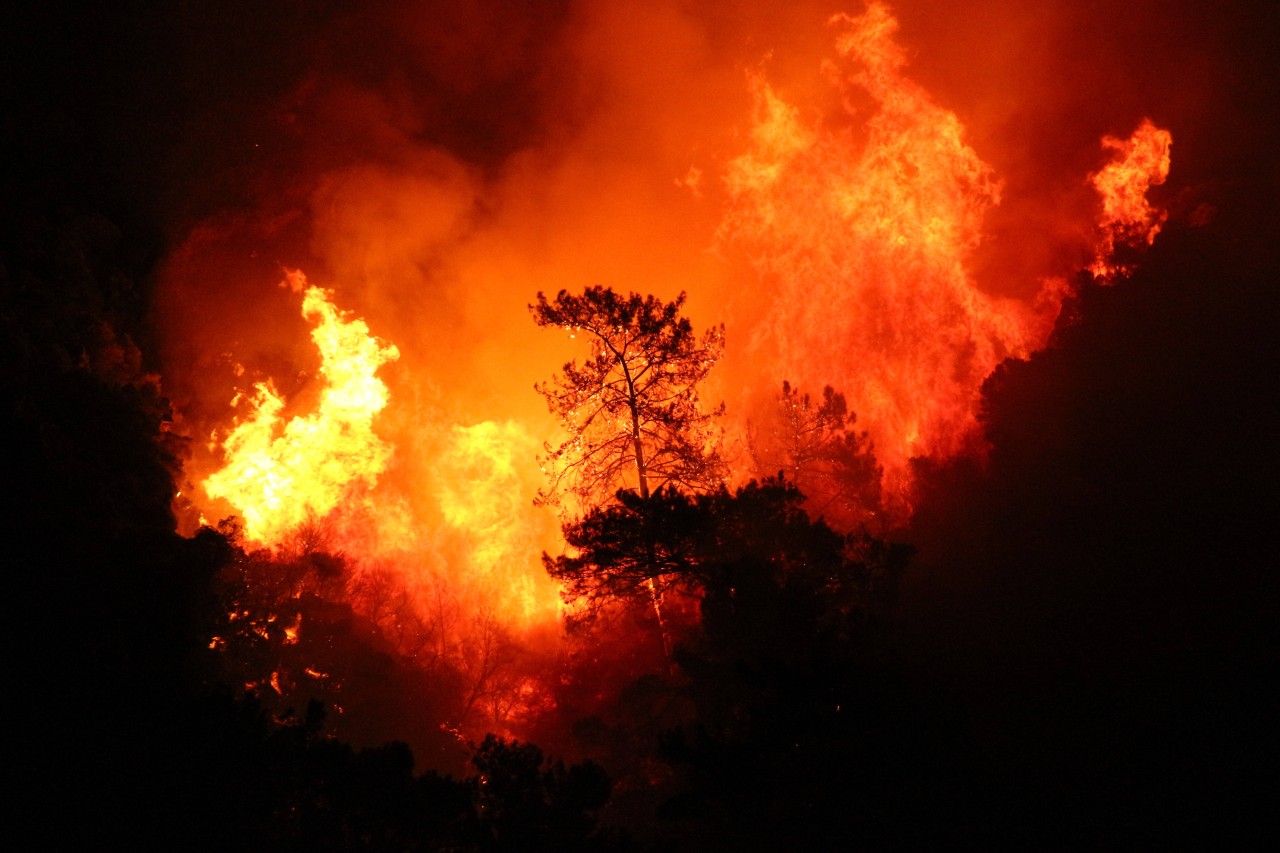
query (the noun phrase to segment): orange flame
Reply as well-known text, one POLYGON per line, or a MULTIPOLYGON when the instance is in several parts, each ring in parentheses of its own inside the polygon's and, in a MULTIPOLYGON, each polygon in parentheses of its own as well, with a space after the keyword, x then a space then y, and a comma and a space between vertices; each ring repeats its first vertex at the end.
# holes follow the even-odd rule
POLYGON ((781 100, 759 73, 750 76, 757 111, 749 149, 730 164, 726 181, 733 204, 720 236, 743 243, 773 296, 767 326, 752 344, 767 351, 784 377, 807 387, 834 386, 843 391, 872 438, 890 490, 900 494, 906 489, 908 459, 921 455, 946 456, 962 450, 974 432, 980 384, 1002 358, 1026 353, 1042 341, 1057 304, 1038 314, 1020 303, 992 298, 978 289, 965 264, 982 238, 983 215, 1000 201, 1002 184, 966 141, 958 116, 934 103, 925 89, 904 76, 905 55, 893 39, 898 25, 886 6, 873 2, 861 17, 836 16, 838 61, 826 68, 846 108, 828 121, 805 122, 799 109, 781 100))
POLYGON ((325 383, 315 413, 285 420, 282 415, 285 403, 270 381, 255 384, 251 415, 237 423, 222 443, 226 463, 202 482, 208 496, 226 499, 242 513, 246 539, 273 547, 309 518, 325 516, 356 488, 372 486, 387 466, 392 450, 372 429, 373 417, 387 405, 387 387, 375 374, 380 366, 399 357, 396 347, 373 337, 363 319, 349 318, 333 304, 331 291, 308 285, 301 271, 290 271, 284 284, 303 293, 302 314, 315 325, 310 335, 321 355, 320 375, 325 383))
POLYGON ((322 388, 315 412, 285 419, 286 403, 270 380, 256 384, 249 415, 236 423, 221 443, 226 460, 202 482, 206 496, 225 499, 242 515, 245 539, 275 549, 294 543, 298 533, 323 521, 324 547, 347 554, 357 572, 392 570, 404 588, 416 594, 419 609, 433 596, 448 595, 471 609, 482 606, 513 627, 534 628, 554 619, 560 608, 558 589, 542 568, 538 555, 558 542, 552 519, 535 512, 531 499, 536 490, 538 442, 518 422, 485 422, 472 426, 435 425, 424 438, 431 447, 430 489, 434 510, 406 498, 403 483, 379 481, 389 468, 394 443, 373 432, 373 419, 391 403, 387 386, 376 374, 381 366, 400 357, 396 347, 372 336, 366 323, 337 309, 330 291, 307 285, 304 274, 290 271, 285 284, 303 295, 302 315, 314 325, 310 336, 320 353, 322 388))
POLYGON ((1157 127, 1146 118, 1127 140, 1105 135, 1101 141, 1102 147, 1112 152, 1112 161, 1090 177, 1090 181, 1101 197, 1102 209, 1098 222, 1101 234, 1094 261, 1090 269, 1097 277, 1110 278, 1125 271, 1125 266, 1113 264, 1112 257, 1118 243, 1136 246, 1151 245, 1167 217, 1167 212, 1152 206, 1145 197, 1150 186, 1163 184, 1170 170, 1172 137, 1169 131, 1157 127))
POLYGON ((446 524, 454 534, 467 540, 472 584, 478 585, 484 598, 513 621, 526 626, 559 612, 558 592, 554 583, 546 576, 538 556, 555 537, 545 524, 542 529, 530 521, 531 496, 530 472, 536 474, 536 466, 531 464, 539 445, 520 424, 509 420, 502 423, 488 421, 468 427, 453 426, 448 445, 437 461, 443 475, 436 495, 446 524))
MULTIPOLYGON (((974 254, 1006 187, 971 144, 959 118, 906 75, 908 53, 896 41, 898 23, 885 5, 872 1, 861 16, 833 16, 835 55, 823 67, 836 110, 813 104, 760 71, 747 75, 755 110, 744 144, 722 170, 730 209, 720 218, 714 165, 689 166, 689 158, 717 158, 735 101, 721 87, 740 85, 738 72, 700 77, 707 43, 691 37, 670 52, 681 61, 664 67, 631 28, 635 15, 602 3, 584 23, 599 41, 582 60, 601 64, 615 106, 587 116, 568 150, 524 148, 490 178, 394 127, 377 136, 377 150, 345 150, 312 196, 310 251, 345 283, 360 287, 368 319, 392 339, 415 343, 390 380, 378 373, 399 351, 332 303, 334 295, 289 272, 322 362, 314 411, 299 416, 270 379, 243 389, 247 413, 218 435, 221 460, 192 462, 188 474, 205 488, 189 499, 224 498, 243 516, 245 536, 257 545, 286 546, 299 526, 319 518, 365 588, 374 622, 409 626, 402 632, 476 677, 476 694, 491 690, 491 669, 515 641, 546 645, 560 600, 537 555, 561 547, 553 518, 531 506, 541 480, 535 460, 548 425, 530 385, 555 370, 519 333, 535 334, 523 307, 533 292, 601 280, 623 289, 688 289, 697 326, 727 321, 731 346, 744 348, 753 362, 735 376, 774 394, 784 378, 812 392, 830 385, 841 391, 874 443, 889 498, 907 496, 912 457, 952 455, 973 446, 981 384, 1002 358, 1027 354, 1044 344, 1062 292, 1044 284, 1038 305, 992 297, 975 278, 974 254), (737 267, 702 249, 718 220, 718 242, 746 250, 758 281, 744 287, 737 267), (726 292, 750 290, 726 309, 726 292), (673 101, 673 80, 692 84, 673 101), (618 52, 620 32, 632 49, 618 52)), ((1116 161, 1090 177, 1104 197, 1105 258, 1125 234, 1150 243, 1163 220, 1143 196, 1168 170, 1168 134, 1146 124, 1129 140, 1104 139, 1116 161)), ((224 347, 200 297, 220 292, 192 274, 169 307, 189 317, 171 335, 203 356, 224 347)), ((175 269, 189 271, 244 234, 229 226, 196 234, 175 269)), ((695 20, 667 18, 654 33, 692 35, 695 20)), ((368 113, 340 109, 333 121, 366 120, 368 113)), ((191 357, 191 372, 201 377, 211 361, 191 357)), ((508 688, 525 675, 507 662, 508 688)))

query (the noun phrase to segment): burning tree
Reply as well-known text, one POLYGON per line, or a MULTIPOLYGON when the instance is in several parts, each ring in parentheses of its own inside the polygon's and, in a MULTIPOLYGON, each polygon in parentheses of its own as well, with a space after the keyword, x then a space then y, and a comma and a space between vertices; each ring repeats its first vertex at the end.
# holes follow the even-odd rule
MULTIPOLYGON (((576 545, 602 513, 619 502, 648 504, 677 493, 708 491, 722 486, 725 469, 712 419, 724 410, 704 411, 699 403, 698 386, 723 354, 723 326, 715 326, 699 338, 680 312, 686 297, 683 292, 671 303, 633 293, 625 297, 597 285, 576 296, 562 290, 550 303, 541 292, 530 309, 538 326, 559 326, 574 335, 584 332, 590 337, 591 355, 581 366, 572 360, 552 382, 535 385, 570 436, 557 447, 546 444, 547 457, 541 461, 550 478, 550 488, 539 492, 538 503, 566 508, 566 499, 573 499, 588 515, 565 525, 566 540, 576 545)), ((656 537, 646 536, 647 545, 639 560, 640 588, 647 590, 659 628, 665 655, 670 661, 671 643, 662 607, 663 575, 671 569, 660 556, 656 537)), ((581 598, 579 590, 599 588, 592 580, 606 579, 617 567, 590 560, 574 562, 543 556, 550 574, 563 581, 570 574, 578 574, 583 582, 566 586, 567 598, 581 598)), ((629 601, 636 585, 624 584, 629 593, 611 596, 612 600, 629 601)), ((618 585, 605 583, 601 589, 613 589, 618 585)))
POLYGON ((856 430, 856 414, 848 408, 845 396, 826 385, 819 401, 784 380, 773 416, 765 422, 764 429, 748 427, 747 442, 752 475, 762 478, 783 474, 805 494, 808 511, 816 517, 821 516, 838 529, 878 528, 882 512, 881 489, 882 469, 876 459, 868 433, 856 430))
POLYGON ((563 506, 571 496, 584 509, 609 503, 620 488, 635 491, 643 499, 665 486, 681 491, 706 491, 722 484, 724 467, 712 421, 724 408, 704 412, 699 401, 698 386, 723 354, 723 325, 714 327, 698 338, 688 319, 679 315, 687 296, 683 292, 671 303, 633 293, 625 297, 598 285, 575 297, 563 289, 550 303, 540 291, 530 309, 538 326, 563 328, 573 336, 584 332, 590 337, 591 355, 581 366, 572 360, 552 382, 534 385, 570 437, 556 447, 546 444, 547 457, 540 459, 551 485, 538 493, 538 504, 563 506))

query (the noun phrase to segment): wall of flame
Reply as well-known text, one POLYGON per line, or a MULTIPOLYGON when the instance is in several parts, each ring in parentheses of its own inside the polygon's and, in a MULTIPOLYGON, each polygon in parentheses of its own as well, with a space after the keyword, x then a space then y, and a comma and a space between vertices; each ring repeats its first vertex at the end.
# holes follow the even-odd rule
MULTIPOLYGON (((742 429, 785 378, 812 391, 830 383, 847 395, 899 495, 908 494, 910 457, 951 455, 975 447, 979 385, 999 360, 1043 345, 1068 276, 1100 257, 1099 200, 1089 180, 1130 150, 1118 143, 1146 114, 1140 75, 1119 75, 1134 63, 1114 51, 1071 80, 1054 78, 1073 66, 1090 9, 1054 2, 1032 11, 1011 3, 866 5, 834 17, 825 3, 760 4, 743 1, 707 5, 614 2, 425 12, 397 3, 324 19, 304 40, 313 53, 291 85, 258 108, 250 128, 263 155, 243 202, 190 225, 166 265, 157 299, 168 386, 197 444, 185 488, 207 520, 238 513, 255 542, 276 545, 301 518, 325 518, 345 554, 399 571, 410 585, 447 577, 469 607, 494 606, 511 625, 545 624, 558 614, 558 592, 543 575, 538 554, 560 549, 554 519, 531 506, 540 477, 534 457, 555 428, 532 387, 574 354, 573 341, 537 331, 526 312, 534 293, 599 283, 669 298, 686 289, 695 326, 726 322, 729 350, 707 396, 728 402, 731 431, 742 429), (343 373, 329 347, 339 336, 363 361, 364 411, 341 413, 343 373), (284 268, 304 270, 315 288, 278 288, 284 268), (315 494, 282 494, 284 481, 315 494)), ((1114 21, 1121 34, 1153 10, 1140 3, 1114 21)), ((1201 92, 1192 85, 1175 97, 1194 103, 1201 92)))

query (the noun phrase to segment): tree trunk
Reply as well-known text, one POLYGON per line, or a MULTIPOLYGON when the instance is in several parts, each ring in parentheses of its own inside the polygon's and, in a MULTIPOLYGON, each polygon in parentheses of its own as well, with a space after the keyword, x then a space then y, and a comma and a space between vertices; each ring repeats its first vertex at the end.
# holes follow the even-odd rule
MULTIPOLYGON (((663 650, 664 667, 666 674, 670 675, 672 665, 671 640, 662 608, 661 598, 655 581, 651 576, 647 582, 651 601, 658 624, 663 650)), ((631 404, 633 444, 638 476, 638 491, 642 499, 648 500, 650 493, 647 476, 647 472, 640 432, 639 417, 634 399, 631 404)), ((650 566, 655 566, 657 562, 651 541, 648 546, 650 566)))

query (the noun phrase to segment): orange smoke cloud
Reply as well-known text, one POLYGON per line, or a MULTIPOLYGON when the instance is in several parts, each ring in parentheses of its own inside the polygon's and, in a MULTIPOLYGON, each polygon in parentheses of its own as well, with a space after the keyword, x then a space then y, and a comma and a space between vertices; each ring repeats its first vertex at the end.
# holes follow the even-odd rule
POLYGON ((695 328, 726 323, 726 355, 705 397, 727 400, 731 431, 749 417, 748 400, 775 393, 785 378, 811 393, 835 385, 871 435, 890 490, 905 493, 911 457, 952 455, 973 446, 980 385, 999 361, 1040 347, 1053 323, 1061 279, 1089 260, 1093 230, 1085 173, 1096 166, 1098 127, 1077 124, 1045 153, 1043 125, 1071 99, 1054 63, 1073 44, 1043 20, 991 27, 1014 4, 983 2, 938 16, 920 6, 902 26, 883 3, 834 19, 821 3, 764 5, 743 0, 721 4, 586 2, 503 15, 449 9, 444 27, 408 5, 380 6, 323 30, 316 61, 264 112, 272 117, 246 209, 205 220, 171 257, 157 300, 169 385, 193 435, 219 434, 219 456, 196 455, 186 473, 245 517, 246 532, 259 542, 277 541, 310 515, 327 516, 349 558, 390 571, 411 590, 457 600, 460 624, 482 612, 512 626, 552 624, 559 600, 537 557, 560 548, 554 517, 531 504, 542 479, 534 457, 556 429, 533 388, 572 355, 565 342, 539 333, 525 308, 535 294, 598 284, 670 298, 685 290, 695 328), (319 367, 295 305, 272 287, 280 265, 298 266, 341 288, 306 320, 362 332, 364 410, 342 409, 338 367, 319 367), (981 75, 914 74, 931 49, 956 34, 993 51, 976 63, 981 75), (250 413, 234 419, 232 386, 249 386, 250 413), (1007 261, 1037 241, 1054 248, 1007 261))
MULTIPOLYGON (((397 346, 400 355, 374 438, 396 452, 371 458, 384 497, 382 540, 422 543, 425 530, 459 530, 445 514, 493 499, 486 472, 471 464, 474 495, 443 472, 443 460, 458 460, 461 437, 485 424, 501 425, 510 453, 528 444, 531 480, 509 479, 511 529, 542 530, 547 522, 522 502, 539 486, 532 456, 554 428, 531 388, 567 356, 560 343, 538 335, 524 308, 533 293, 600 283, 667 297, 686 289, 695 326, 726 322, 728 351, 714 388, 741 422, 750 393, 774 392, 784 378, 814 392, 829 383, 842 392, 873 440, 891 490, 905 491, 909 458, 956 454, 972 444, 980 384, 1000 360, 1036 349, 1052 324, 1065 266, 1049 266, 1015 288, 981 279, 976 253, 992 251, 986 224, 1005 199, 1005 182, 969 139, 960 117, 910 76, 896 16, 881 2, 823 23, 813 11, 741 10, 729 17, 662 4, 649 8, 609 3, 572 7, 563 20, 513 23, 548 40, 506 64, 483 63, 475 79, 421 62, 468 92, 542 56, 541 73, 565 81, 531 143, 483 166, 428 138, 432 100, 401 77, 314 71, 285 102, 286 129, 311 172, 263 202, 262 226, 198 230, 177 257, 167 298, 174 350, 194 364, 189 413, 200 430, 229 429, 211 377, 229 358, 249 364, 259 414, 237 422, 236 442, 270 457, 288 398, 301 391, 297 348, 284 345, 255 292, 228 300, 246 310, 220 313, 221 344, 209 328, 207 307, 184 321, 184 302, 200 305, 200 277, 252 254, 302 265, 343 286, 343 301, 397 346), (996 289, 1036 295, 1016 301, 991 295, 996 289)), ((244 510, 250 534, 276 537, 297 519, 285 513, 274 530, 244 510)), ((348 486, 334 486, 296 511, 323 513, 348 486)), ((211 490, 231 500, 231 480, 249 478, 247 469, 213 477, 211 490)), ((276 460, 266 484, 290 476, 288 464, 276 460)), ((476 455, 497 471, 517 457, 476 455)), ((403 30, 408 42, 433 36, 415 24, 403 30)), ((213 473, 208 460, 195 463, 193 477, 213 473)), ((412 14, 402 10, 392 22, 399 29, 412 14)))

